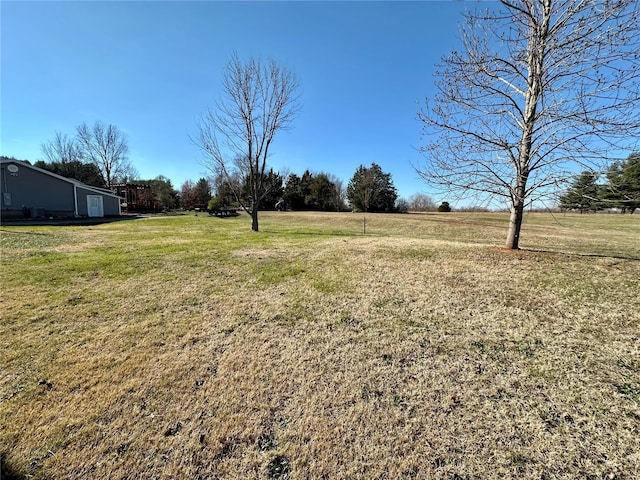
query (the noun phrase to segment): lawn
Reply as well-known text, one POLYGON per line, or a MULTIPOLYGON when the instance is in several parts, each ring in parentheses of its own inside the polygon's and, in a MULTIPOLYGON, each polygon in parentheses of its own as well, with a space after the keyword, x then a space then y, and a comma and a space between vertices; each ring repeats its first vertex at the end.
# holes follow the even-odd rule
POLYGON ((362 235, 362 214, 274 213, 261 214, 261 233, 251 233, 248 215, 227 219, 189 215, 148 218, 89 226, 1 226, 0 449, 4 478, 67 479, 189 478, 194 479, 457 479, 516 478, 543 479, 640 479, 640 216, 526 214, 520 252, 501 250, 508 223, 507 214, 439 214, 367 215, 367 235, 362 235))

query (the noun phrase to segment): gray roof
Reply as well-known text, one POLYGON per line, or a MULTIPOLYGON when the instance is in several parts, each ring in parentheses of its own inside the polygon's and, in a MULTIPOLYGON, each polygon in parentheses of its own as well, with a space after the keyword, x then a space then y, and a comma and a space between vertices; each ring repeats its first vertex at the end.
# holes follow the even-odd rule
POLYGON ((0 164, 15 164, 21 167, 25 167, 44 174, 58 179, 90 191, 120 199, 121 197, 109 190, 93 186, 87 185, 75 179, 65 177, 27 163, 23 161, 4 158, 0 158, 0 164))

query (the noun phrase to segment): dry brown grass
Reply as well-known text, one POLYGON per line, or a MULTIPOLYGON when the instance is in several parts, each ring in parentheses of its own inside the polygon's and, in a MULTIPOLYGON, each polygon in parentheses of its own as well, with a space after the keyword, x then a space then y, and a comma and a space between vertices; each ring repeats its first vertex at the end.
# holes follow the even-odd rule
POLYGON ((523 241, 529 250, 512 254, 499 249, 507 218, 499 214, 368 216, 368 236, 361 236, 362 216, 350 214, 274 214, 263 214, 263 233, 250 234, 246 217, 224 220, 202 217, 183 217, 108 224, 89 228, 14 227, 2 229, 2 322, 0 326, 0 452, 14 473, 39 478, 383 479, 474 478, 640 478, 640 220, 629 216, 528 216, 523 241))

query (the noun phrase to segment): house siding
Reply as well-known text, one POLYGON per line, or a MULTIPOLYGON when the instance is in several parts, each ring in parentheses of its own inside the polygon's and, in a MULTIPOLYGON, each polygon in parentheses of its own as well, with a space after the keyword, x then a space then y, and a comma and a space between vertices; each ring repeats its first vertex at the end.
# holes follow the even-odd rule
POLYGON ((1 197, 3 217, 24 217, 26 212, 33 217, 38 212, 45 212, 49 215, 62 216, 74 216, 75 211, 74 204, 73 184, 51 176, 44 175, 20 164, 16 163, 19 171, 12 173, 7 170, 8 164, 2 164, 0 181, 2 193, 1 197), (10 205, 8 205, 5 193, 10 195, 10 205))
POLYGON ((81 183, 71 179, 67 179, 24 163, 3 160, 0 166, 0 200, 2 219, 37 217, 63 217, 88 216, 87 195, 98 195, 103 198, 103 216, 121 216, 120 204, 122 199, 116 195, 81 183), (18 171, 11 172, 9 168, 12 164, 18 171))
MULTIPOLYGON (((78 215, 83 216, 88 216, 88 210, 87 195, 98 195, 96 191, 83 188, 78 186, 76 190, 78 206, 78 215)), ((103 202, 104 216, 118 216, 121 214, 120 205, 120 198, 104 195, 103 196, 103 202)))

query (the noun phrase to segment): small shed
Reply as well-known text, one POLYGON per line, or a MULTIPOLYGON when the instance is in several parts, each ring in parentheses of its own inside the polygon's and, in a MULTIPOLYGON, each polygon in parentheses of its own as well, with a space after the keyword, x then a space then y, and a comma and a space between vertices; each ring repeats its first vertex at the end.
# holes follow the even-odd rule
POLYGON ((120 216, 122 199, 111 191, 87 185, 73 179, 63 177, 54 173, 39 168, 24 162, 2 158, 0 163, 1 214, 3 219, 32 218, 72 218, 120 216))

